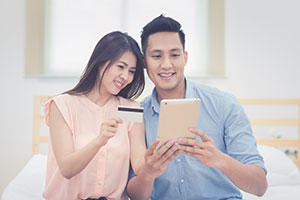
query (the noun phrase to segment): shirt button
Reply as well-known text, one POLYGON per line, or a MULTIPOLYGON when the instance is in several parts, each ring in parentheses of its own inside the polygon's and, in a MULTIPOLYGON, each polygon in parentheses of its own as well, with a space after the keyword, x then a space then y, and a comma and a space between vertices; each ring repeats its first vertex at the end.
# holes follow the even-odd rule
POLYGON ((99 180, 98 185, 101 185, 103 183, 100 181, 99 180))
POLYGON ((181 179, 181 183, 184 183, 184 179, 181 179))
POLYGON ((181 162, 181 159, 177 159, 177 162, 181 162))

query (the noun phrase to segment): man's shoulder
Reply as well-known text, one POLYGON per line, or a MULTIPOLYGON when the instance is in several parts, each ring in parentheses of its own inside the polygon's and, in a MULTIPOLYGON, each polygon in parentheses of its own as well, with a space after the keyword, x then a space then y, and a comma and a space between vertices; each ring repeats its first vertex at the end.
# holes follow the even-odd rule
POLYGON ((151 104, 151 96, 153 95, 147 95, 149 96, 145 97, 141 103, 141 106, 145 108, 145 107, 149 107, 151 104))
POLYGON ((218 101, 222 100, 224 104, 224 100, 226 102, 231 102, 236 100, 235 96, 231 93, 221 90, 220 89, 213 86, 205 85, 201 83, 193 81, 189 81, 190 87, 192 91, 193 95, 197 96, 195 97, 201 97, 204 101, 204 99, 212 101, 218 101))
POLYGON ((230 94, 226 92, 221 90, 218 88, 213 86, 207 85, 197 82, 193 81, 189 81, 190 87, 193 93, 203 94, 204 95, 221 96, 227 95, 230 94))

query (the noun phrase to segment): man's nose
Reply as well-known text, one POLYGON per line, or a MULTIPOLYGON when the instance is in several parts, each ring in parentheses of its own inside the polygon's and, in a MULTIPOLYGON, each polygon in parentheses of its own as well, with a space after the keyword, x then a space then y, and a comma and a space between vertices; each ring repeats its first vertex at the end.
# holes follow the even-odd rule
POLYGON ((166 57, 162 60, 161 67, 167 69, 172 67, 172 65, 170 59, 167 57, 166 57))

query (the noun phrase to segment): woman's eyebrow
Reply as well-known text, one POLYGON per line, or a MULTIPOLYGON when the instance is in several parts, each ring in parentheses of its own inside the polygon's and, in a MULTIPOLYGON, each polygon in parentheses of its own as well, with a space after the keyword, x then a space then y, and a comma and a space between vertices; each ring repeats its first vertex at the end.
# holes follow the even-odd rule
POLYGON ((119 62, 124 64, 124 65, 128 66, 128 64, 127 63, 123 61, 119 61, 119 62))

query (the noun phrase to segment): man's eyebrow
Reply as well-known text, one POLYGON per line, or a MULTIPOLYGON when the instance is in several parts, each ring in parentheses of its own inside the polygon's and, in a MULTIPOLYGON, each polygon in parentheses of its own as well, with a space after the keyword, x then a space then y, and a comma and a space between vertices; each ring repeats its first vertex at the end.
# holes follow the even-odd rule
POLYGON ((179 48, 173 48, 175 49, 171 49, 171 51, 181 51, 183 49, 179 48))
MULTIPOLYGON (((158 49, 154 49, 149 52, 154 53, 159 53, 163 51, 163 50, 158 49)), ((182 49, 180 48, 176 48, 169 50, 173 52, 174 51, 182 51, 182 49)))
POLYGON ((149 51, 152 53, 158 53, 162 52, 162 50, 156 49, 149 51))

